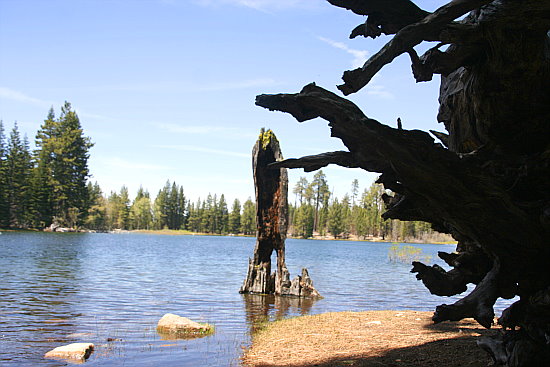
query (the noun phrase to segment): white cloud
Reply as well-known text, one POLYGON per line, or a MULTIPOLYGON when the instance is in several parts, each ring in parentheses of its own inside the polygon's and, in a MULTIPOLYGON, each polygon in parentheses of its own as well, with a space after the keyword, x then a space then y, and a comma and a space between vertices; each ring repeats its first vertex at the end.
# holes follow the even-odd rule
POLYGON ((182 125, 174 123, 154 123, 153 125, 160 130, 175 134, 197 134, 201 135, 212 134, 224 135, 226 138, 249 139, 255 138, 257 134, 232 127, 209 125, 182 125))
MULTIPOLYGON (((318 37, 318 39, 328 44, 333 47, 344 51, 353 56, 352 65, 353 68, 358 68, 362 67, 367 60, 369 56, 368 51, 364 50, 358 50, 349 48, 345 43, 339 42, 323 37, 318 37)), ((378 76, 375 76, 368 85, 364 89, 366 94, 383 98, 388 99, 394 98, 393 94, 385 89, 383 85, 376 84, 376 80, 378 76)))
POLYGON ((230 130, 231 129, 223 127, 217 126, 195 125, 188 126, 184 126, 172 123, 156 123, 155 126, 160 129, 171 133, 192 134, 209 134, 224 131, 230 130))
POLYGON ((202 147, 191 145, 154 145, 153 148, 168 149, 182 151, 198 152, 201 153, 213 154, 238 157, 250 158, 251 156, 250 154, 214 149, 202 147))
POLYGON ((394 95, 390 92, 386 90, 384 86, 380 85, 372 84, 371 86, 370 84, 365 87, 366 94, 370 95, 375 96, 387 99, 393 99, 394 95))
MULTIPOLYGON (((4 99, 19 102, 36 106, 41 107, 47 109, 50 107, 56 107, 56 103, 49 101, 43 100, 29 96, 21 92, 8 88, 4 87, 0 87, 0 99, 4 99)), ((80 118, 81 117, 99 120, 113 120, 115 119, 106 116, 95 114, 87 113, 75 107, 75 110, 80 118)))
POLYGON ((340 49, 346 52, 354 57, 352 61, 352 67, 357 68, 361 67, 365 63, 368 58, 368 51, 364 50, 358 50, 350 48, 344 43, 335 41, 324 37, 318 37, 318 39, 326 43, 335 48, 340 49))
POLYGON ((213 6, 228 5, 246 7, 265 12, 288 9, 295 8, 306 8, 317 7, 324 2, 321 0, 195 0, 196 3, 203 6, 213 6))
POLYGON ((237 90, 261 87, 282 85, 282 83, 270 78, 263 78, 259 78, 244 80, 222 81, 213 83, 201 84, 185 82, 164 81, 149 83, 120 84, 116 85, 104 85, 87 88, 84 90, 103 92, 107 91, 128 92, 146 92, 169 91, 172 93, 190 93, 203 92, 222 91, 237 90))
POLYGON ((6 99, 19 102, 35 105, 41 107, 48 107, 52 105, 52 102, 46 101, 25 95, 26 94, 4 87, 0 87, 0 98, 6 99))

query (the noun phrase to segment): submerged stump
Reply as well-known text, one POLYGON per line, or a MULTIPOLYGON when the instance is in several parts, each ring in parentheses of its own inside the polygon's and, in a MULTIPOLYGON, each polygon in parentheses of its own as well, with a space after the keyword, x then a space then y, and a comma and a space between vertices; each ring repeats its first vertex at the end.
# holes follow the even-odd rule
POLYGON ((252 151, 253 170, 256 198, 256 208, 257 238, 253 257, 249 259, 249 264, 246 278, 239 293, 270 294, 317 298, 321 296, 314 287, 306 269, 302 269, 302 274, 291 281, 289 273, 285 263, 285 243, 288 221, 288 178, 286 168, 268 168, 268 165, 283 159, 278 140, 272 131, 262 129, 259 138, 252 151), (272 274, 271 267, 271 257, 276 250, 277 260, 277 267, 272 274))

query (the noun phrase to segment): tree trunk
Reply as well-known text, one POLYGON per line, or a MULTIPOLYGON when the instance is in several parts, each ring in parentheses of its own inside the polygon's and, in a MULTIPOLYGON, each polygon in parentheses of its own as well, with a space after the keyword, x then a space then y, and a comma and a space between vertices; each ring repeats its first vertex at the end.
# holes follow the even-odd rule
POLYGON ((302 274, 290 282, 290 275, 285 264, 285 243, 288 219, 288 181, 286 168, 269 169, 268 165, 283 159, 278 141, 271 130, 266 131, 262 129, 260 136, 253 149, 253 172, 256 196, 257 239, 253 258, 249 259, 249 264, 247 276, 239 293, 250 293, 283 295, 303 297, 321 297, 315 289, 306 269, 302 269, 302 274), (275 272, 271 273, 271 256, 274 250, 277 255, 277 268, 275 272))
POLYGON ((303 168, 310 172, 332 163, 382 173, 378 181, 394 193, 384 195, 386 210, 384 218, 428 221, 438 231, 452 234, 458 242, 457 253, 438 255, 454 269, 447 271, 437 265, 429 266, 415 262, 412 269, 434 295, 449 296, 464 292, 468 283, 477 285, 472 292, 454 304, 438 306, 433 318, 435 322, 473 317, 485 327, 491 327, 494 317, 493 305, 497 299, 519 296, 520 300, 503 312, 498 322, 505 329, 502 338, 480 341, 480 345, 490 353, 497 364, 508 366, 550 366, 550 245, 550 193, 548 182, 550 175, 550 36, 550 2, 530 0, 455 0, 430 14, 418 9, 409 0, 365 1, 328 0, 333 4, 369 17, 367 22, 353 30, 352 36, 375 37, 382 33, 395 34, 392 40, 358 69, 344 73, 344 84, 338 87, 346 95, 363 88, 381 68, 403 53, 410 54, 413 73, 417 81, 429 81, 434 73, 442 75, 438 121, 443 122, 448 133, 433 133, 443 144, 438 143, 427 133, 416 130, 393 129, 368 117, 353 103, 313 84, 306 86, 299 94, 259 95, 255 104, 271 109, 291 113, 299 122, 321 117, 329 121, 333 136, 341 139, 349 151, 327 153, 274 163, 272 167, 303 168), (412 48, 423 41, 440 41, 438 45, 419 57, 412 48), (469 12, 462 21, 453 21, 469 12), (449 45, 445 51, 438 50, 444 45, 449 45))

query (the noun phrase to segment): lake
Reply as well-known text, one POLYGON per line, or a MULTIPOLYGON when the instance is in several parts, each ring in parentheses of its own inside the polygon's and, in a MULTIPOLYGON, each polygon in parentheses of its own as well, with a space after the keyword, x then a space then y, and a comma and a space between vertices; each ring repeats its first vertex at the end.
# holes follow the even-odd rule
MULTIPOLYGON (((97 348, 85 364, 91 366, 238 366, 242 349, 249 345, 251 332, 257 322, 295 315, 320 313, 331 311, 401 309, 432 311, 439 303, 453 303, 454 299, 432 296, 410 272, 411 265, 390 262, 387 255, 392 244, 344 241, 286 240, 286 262, 292 277, 300 273, 302 267, 307 267, 315 286, 324 298, 317 301, 261 296, 247 296, 237 293, 247 273, 248 258, 253 254, 255 238, 204 236, 176 236, 141 234, 72 234, 3 232, 0 236, 0 365, 65 366, 66 362, 43 359, 44 353, 58 346, 75 342, 93 342, 97 348), (216 325, 215 335, 191 340, 166 340, 156 333, 156 323, 167 312, 216 325)), ((454 245, 417 245, 435 261, 437 251, 454 251, 454 245)))

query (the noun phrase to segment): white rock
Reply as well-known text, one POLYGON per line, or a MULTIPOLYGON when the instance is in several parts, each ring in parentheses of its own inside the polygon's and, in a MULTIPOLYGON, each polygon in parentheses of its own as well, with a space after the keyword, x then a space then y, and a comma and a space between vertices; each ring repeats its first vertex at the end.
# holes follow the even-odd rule
POLYGON ((74 343, 67 345, 58 347, 48 352, 43 356, 46 358, 57 358, 68 359, 83 360, 89 357, 94 348, 94 344, 90 343, 74 343))

